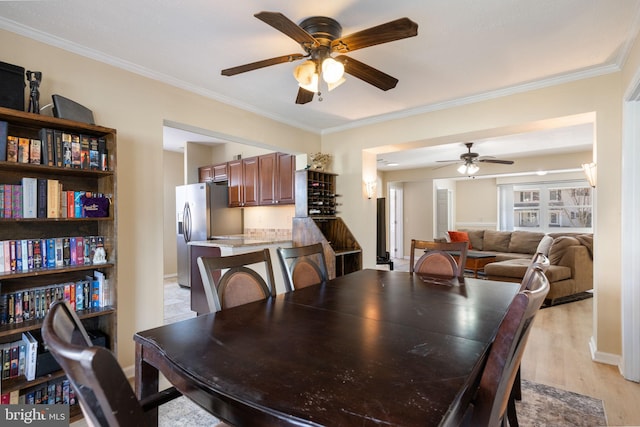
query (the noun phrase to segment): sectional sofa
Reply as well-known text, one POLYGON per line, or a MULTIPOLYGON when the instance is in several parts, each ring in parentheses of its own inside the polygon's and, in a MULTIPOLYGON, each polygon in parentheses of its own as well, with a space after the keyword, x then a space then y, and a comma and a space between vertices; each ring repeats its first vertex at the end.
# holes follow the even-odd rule
MULTIPOLYGON (((550 283, 550 290, 547 296, 546 304, 552 304, 565 297, 591 290, 593 286, 593 263, 592 256, 593 234, 569 233, 543 233, 524 231, 499 231, 487 230, 460 230, 466 233, 470 242, 469 254, 478 253, 492 254, 496 257, 496 261, 485 266, 484 271, 487 279, 514 282, 521 281, 533 255, 537 252, 541 252, 548 256, 550 265, 546 273, 550 283)), ((453 240, 458 240, 462 237, 458 235, 453 240)))

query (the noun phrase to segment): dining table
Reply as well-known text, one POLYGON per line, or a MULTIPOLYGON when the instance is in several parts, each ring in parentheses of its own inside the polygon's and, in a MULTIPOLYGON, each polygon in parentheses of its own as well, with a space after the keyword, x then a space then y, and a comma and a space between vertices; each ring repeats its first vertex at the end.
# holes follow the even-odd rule
POLYGON ((449 279, 399 271, 364 269, 328 281, 259 301, 173 323, 136 333, 135 389, 139 399, 158 391, 160 373, 185 396, 221 420, 235 426, 442 426, 459 425, 474 396, 495 334, 518 289, 518 284, 471 278, 449 279))

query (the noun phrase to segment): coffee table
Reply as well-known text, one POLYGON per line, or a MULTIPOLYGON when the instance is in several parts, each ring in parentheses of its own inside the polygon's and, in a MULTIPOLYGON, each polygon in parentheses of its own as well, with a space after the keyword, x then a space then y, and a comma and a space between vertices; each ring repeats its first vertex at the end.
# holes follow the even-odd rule
MULTIPOLYGON (((496 256, 491 254, 482 253, 470 251, 467 252, 467 256, 465 264, 465 270, 472 270, 474 273, 474 277, 478 279, 478 271, 483 270, 486 265, 496 261, 496 256)), ((460 256, 453 253, 452 252, 452 256, 458 261, 460 256)))

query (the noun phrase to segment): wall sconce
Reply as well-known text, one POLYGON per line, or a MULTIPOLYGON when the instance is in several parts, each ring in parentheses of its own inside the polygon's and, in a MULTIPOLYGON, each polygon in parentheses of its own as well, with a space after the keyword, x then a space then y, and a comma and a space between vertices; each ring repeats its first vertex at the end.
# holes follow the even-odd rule
POLYGON ((591 162, 593 163, 583 164, 582 163, 582 167, 584 172, 591 187, 595 188, 596 186, 597 174, 597 167, 596 163, 591 162))
POLYGON ((368 181, 364 184, 366 184, 366 192, 368 199, 371 199, 376 196, 376 181, 368 181))

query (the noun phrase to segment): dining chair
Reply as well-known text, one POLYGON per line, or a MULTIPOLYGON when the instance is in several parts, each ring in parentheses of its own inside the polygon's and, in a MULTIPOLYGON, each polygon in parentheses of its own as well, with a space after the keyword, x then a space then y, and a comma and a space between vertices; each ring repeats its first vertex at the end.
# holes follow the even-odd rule
POLYGON ((531 261, 523 277, 519 291, 522 291, 530 288, 532 279, 532 274, 536 265, 539 265, 545 273, 550 264, 547 256, 540 252, 536 252, 533 256, 531 261))
POLYGON ((280 262, 287 292, 297 289, 317 284, 324 283, 328 280, 328 272, 322 243, 317 243, 311 245, 287 248, 277 247, 277 252, 280 262))
POLYGON ((412 239, 411 245, 409 271, 414 272, 432 274, 441 276, 460 277, 464 277, 464 269, 466 262, 468 247, 468 242, 437 242, 412 239), (415 250, 424 249, 425 253, 415 262, 415 250), (453 255, 458 257, 457 262, 453 255))
POLYGON ((197 261, 203 283, 209 311, 214 312, 224 309, 275 296, 275 282, 269 248, 263 250, 233 255, 217 257, 198 257, 197 261), (255 270, 263 265, 267 281, 255 270))
POLYGON ((42 335, 44 342, 55 359, 59 363, 76 392, 83 414, 90 425, 101 426, 143 426, 153 424, 149 411, 182 395, 173 387, 139 401, 122 369, 111 351, 103 347, 94 346, 77 315, 67 302, 60 301, 51 305, 50 309, 43 322, 42 335))
POLYGON ((549 282, 544 273, 544 266, 537 262, 532 268, 530 286, 516 295, 511 303, 507 312, 499 327, 494 341, 491 347, 486 364, 481 377, 479 387, 465 419, 465 425, 474 426, 496 426, 501 425, 514 427, 518 426, 515 404, 511 391, 521 362, 533 321, 549 290, 549 282))

